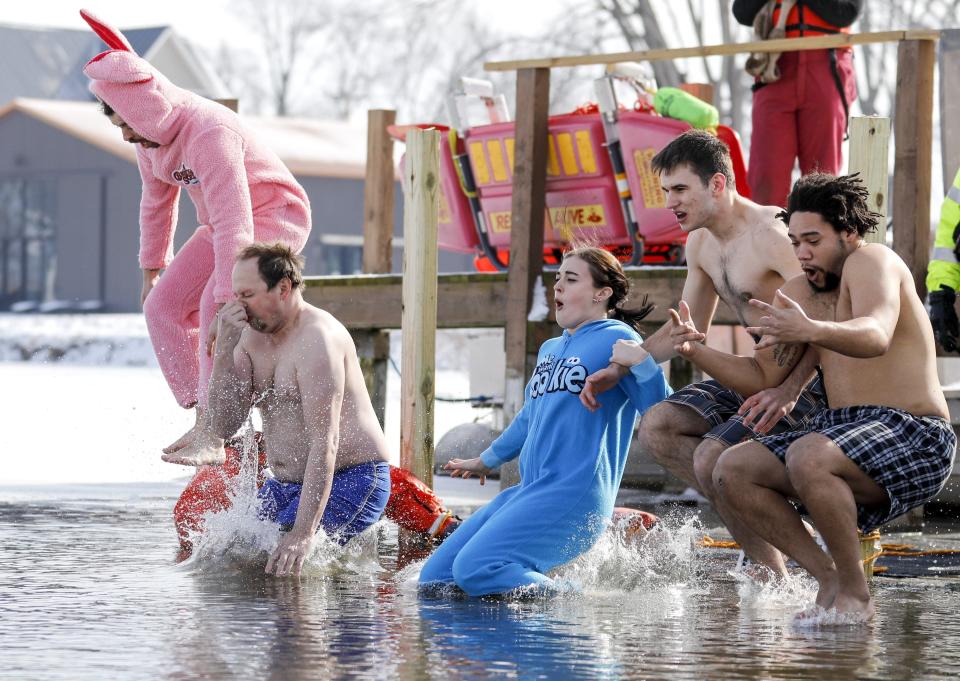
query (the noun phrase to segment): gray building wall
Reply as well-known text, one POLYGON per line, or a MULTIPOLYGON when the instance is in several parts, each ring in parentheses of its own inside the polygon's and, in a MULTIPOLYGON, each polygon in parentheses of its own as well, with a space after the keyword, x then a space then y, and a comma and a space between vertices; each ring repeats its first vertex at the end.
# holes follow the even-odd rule
MULTIPOLYGON (((69 301, 102 300, 108 312, 138 312, 141 278, 138 262, 140 178, 136 166, 21 113, 14 112, 0 119, 0 182, 20 178, 40 180, 53 186, 54 198, 48 206, 55 227, 56 274, 53 292, 54 299, 69 301)), ((330 271, 331 265, 357 263, 362 245, 363 181, 357 179, 298 177, 310 197, 313 214, 313 231, 305 249, 307 274, 352 273, 348 271, 330 271)), ((178 248, 191 236, 197 223, 195 207, 183 193, 174 247, 178 248)), ((472 257, 459 254, 440 253, 440 271, 472 270, 472 257)), ((394 234, 402 236, 402 194, 398 184, 394 234)), ((402 271, 402 253, 394 248, 393 270, 402 271)))
POLYGON ((138 246, 136 214, 140 180, 131 164, 21 113, 15 112, 0 119, 0 181, 23 179, 50 183, 55 196, 47 206, 55 227, 56 274, 53 292, 55 299, 71 301, 101 299, 109 311, 128 311, 140 301, 132 295, 131 288, 139 279, 136 257, 138 246), (106 185, 106 206, 101 206, 101 188, 106 185))

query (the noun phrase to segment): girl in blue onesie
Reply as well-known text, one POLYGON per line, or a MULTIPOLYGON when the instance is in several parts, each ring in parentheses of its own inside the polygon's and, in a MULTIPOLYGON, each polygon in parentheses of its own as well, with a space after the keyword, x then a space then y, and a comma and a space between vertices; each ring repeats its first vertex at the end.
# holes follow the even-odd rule
POLYGON ((561 337, 546 341, 539 351, 536 369, 526 387, 524 406, 503 434, 478 458, 448 462, 452 475, 483 477, 502 464, 520 456, 521 483, 500 493, 494 500, 467 519, 425 562, 418 581, 423 588, 455 584, 471 596, 505 593, 522 587, 552 588, 554 582, 544 573, 579 556, 594 544, 610 520, 638 414, 672 393, 659 366, 651 358, 631 368, 636 380, 624 380, 608 393, 596 413, 589 412, 578 398, 588 375, 608 365, 612 344, 619 339, 641 340, 633 325, 650 312, 652 305, 633 312, 622 309, 630 287, 619 261, 607 251, 596 248, 579 248, 566 253, 554 286, 557 323, 565 329, 561 337))

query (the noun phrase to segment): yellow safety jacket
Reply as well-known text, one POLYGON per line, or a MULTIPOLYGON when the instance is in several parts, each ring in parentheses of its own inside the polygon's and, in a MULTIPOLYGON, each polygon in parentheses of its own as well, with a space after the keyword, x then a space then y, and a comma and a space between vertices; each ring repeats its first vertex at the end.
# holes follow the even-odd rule
POLYGON ((926 285, 928 291, 937 291, 943 284, 954 290, 960 290, 960 263, 957 255, 960 232, 960 169, 957 174, 942 203, 939 224, 936 232, 934 253, 928 265, 926 285))

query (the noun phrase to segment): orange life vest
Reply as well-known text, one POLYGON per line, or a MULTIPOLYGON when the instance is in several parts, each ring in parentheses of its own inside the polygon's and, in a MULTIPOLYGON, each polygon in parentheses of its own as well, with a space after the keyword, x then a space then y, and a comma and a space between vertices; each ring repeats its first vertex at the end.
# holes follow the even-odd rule
MULTIPOLYGON (((850 27, 839 28, 825 21, 801 2, 795 5, 789 13, 785 27, 785 38, 805 37, 823 35, 832 35, 840 33, 850 33, 850 27)), ((773 25, 777 24, 780 12, 781 4, 778 0, 775 6, 772 18, 773 25)))

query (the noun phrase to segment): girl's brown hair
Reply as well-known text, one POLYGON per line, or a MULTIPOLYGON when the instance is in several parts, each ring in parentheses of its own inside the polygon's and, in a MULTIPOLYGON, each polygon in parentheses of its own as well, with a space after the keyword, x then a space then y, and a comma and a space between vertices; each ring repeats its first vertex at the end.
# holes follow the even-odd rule
POLYGON ((641 328, 639 322, 643 319, 655 308, 654 304, 648 302, 648 296, 644 295, 638 309, 628 309, 624 307, 629 298, 630 284, 621 264, 613 254, 604 249, 591 246, 578 246, 564 253, 564 260, 574 256, 587 263, 595 288, 611 287, 613 293, 606 301, 608 317, 622 321, 639 332, 641 328))

